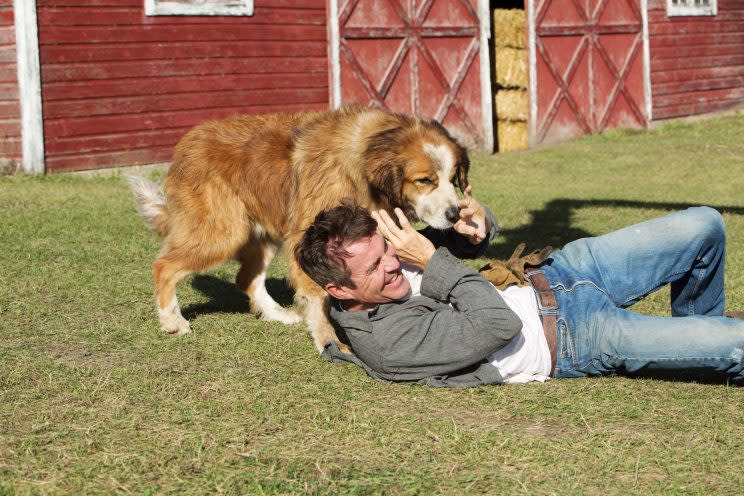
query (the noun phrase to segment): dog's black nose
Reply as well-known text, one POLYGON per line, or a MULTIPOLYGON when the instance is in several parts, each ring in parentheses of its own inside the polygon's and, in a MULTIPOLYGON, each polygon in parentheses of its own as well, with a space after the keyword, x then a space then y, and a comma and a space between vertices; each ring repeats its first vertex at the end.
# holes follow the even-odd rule
POLYGON ((450 206, 445 212, 445 218, 450 222, 454 224, 459 218, 459 209, 455 206, 450 206))

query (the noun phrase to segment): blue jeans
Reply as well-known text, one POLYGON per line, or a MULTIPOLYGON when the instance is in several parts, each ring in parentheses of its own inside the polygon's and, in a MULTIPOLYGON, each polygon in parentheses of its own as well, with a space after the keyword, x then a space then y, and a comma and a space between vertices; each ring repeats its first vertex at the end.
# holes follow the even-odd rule
POLYGON ((595 376, 593 375, 677 373, 708 375, 712 373, 726 375, 732 383, 744 384, 744 320, 723 317, 724 299, 725 230, 721 215, 712 208, 697 207, 638 224, 598 237, 581 239, 570 243, 552 255, 541 268, 556 295, 557 308, 541 308, 541 313, 557 315, 558 353, 555 378, 595 376), (637 314, 626 309, 666 284, 671 284, 671 317, 656 317, 637 314))

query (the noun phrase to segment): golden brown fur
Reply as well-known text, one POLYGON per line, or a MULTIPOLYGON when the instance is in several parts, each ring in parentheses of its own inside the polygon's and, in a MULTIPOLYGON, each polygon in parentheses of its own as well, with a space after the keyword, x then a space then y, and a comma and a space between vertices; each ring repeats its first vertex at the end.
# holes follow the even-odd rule
MULTIPOLYGON (((166 333, 190 333, 189 323, 181 316, 174 291, 178 281, 191 272, 203 270, 233 257, 241 264, 235 283, 249 297, 252 311, 264 318, 290 323, 300 320, 296 314, 278 306, 264 288, 265 269, 281 245, 290 253, 306 227, 319 211, 336 205, 344 198, 352 198, 368 208, 404 208, 411 218, 420 218, 439 228, 450 224, 456 200, 452 182, 464 189, 467 184, 468 156, 439 123, 352 105, 335 111, 253 116, 241 115, 199 125, 186 134, 175 148, 174 161, 164 181, 163 197, 152 183, 133 177, 132 184, 142 216, 163 239, 162 250, 153 264, 156 298, 161 326, 166 333)), ((319 349, 337 339, 323 309, 324 292, 298 268, 292 256, 288 258, 290 279, 319 349)))

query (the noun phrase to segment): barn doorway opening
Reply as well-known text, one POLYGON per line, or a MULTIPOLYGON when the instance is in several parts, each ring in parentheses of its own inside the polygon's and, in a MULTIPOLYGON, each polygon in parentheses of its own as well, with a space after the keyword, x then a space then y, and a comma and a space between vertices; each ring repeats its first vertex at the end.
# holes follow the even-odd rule
POLYGON ((493 96, 493 122, 495 150, 499 152, 526 150, 529 146, 529 126, 528 122, 529 112, 528 85, 529 78, 528 63, 528 41, 527 24, 524 0, 490 0, 491 28, 490 52, 491 56, 491 76, 493 96))

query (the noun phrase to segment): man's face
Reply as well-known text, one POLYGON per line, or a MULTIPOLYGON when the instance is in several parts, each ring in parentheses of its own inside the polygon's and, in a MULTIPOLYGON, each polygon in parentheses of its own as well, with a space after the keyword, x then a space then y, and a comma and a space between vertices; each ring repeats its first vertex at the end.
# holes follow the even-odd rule
POLYGON ((330 294, 338 299, 343 300, 347 309, 352 310, 371 308, 378 304, 400 300, 410 293, 410 285, 401 272, 400 263, 397 257, 395 248, 385 240, 378 232, 369 237, 348 244, 344 247, 348 253, 345 260, 356 288, 349 288, 345 286, 338 287, 338 292, 328 290, 330 294))

